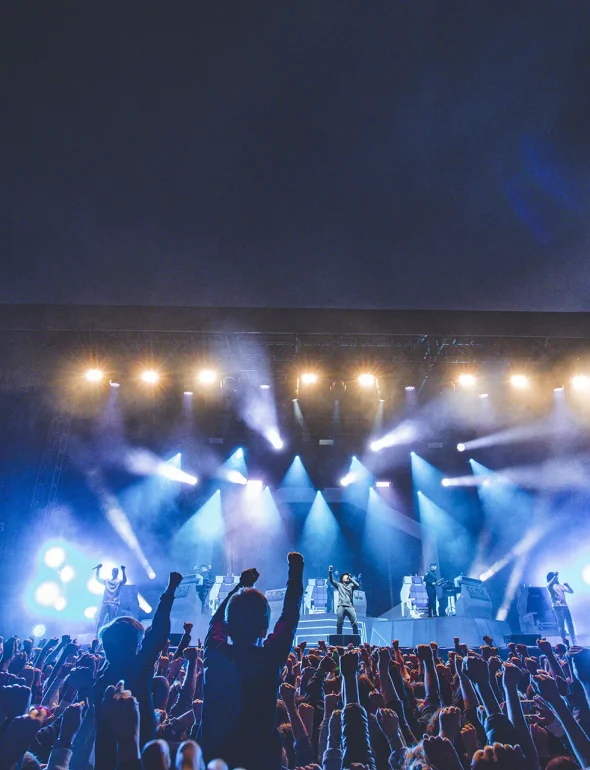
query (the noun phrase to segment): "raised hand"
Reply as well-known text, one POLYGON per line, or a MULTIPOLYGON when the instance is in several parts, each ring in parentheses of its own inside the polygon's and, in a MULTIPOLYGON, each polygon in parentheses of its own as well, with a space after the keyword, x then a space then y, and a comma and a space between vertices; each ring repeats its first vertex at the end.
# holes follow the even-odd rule
POLYGON ((189 622, 185 622, 184 621, 183 626, 184 633, 190 635, 192 631, 193 627, 193 624, 189 622))
POLYGON ((82 719, 82 710, 85 703, 81 702, 67 707, 62 716, 60 731, 59 736, 62 741, 71 744, 73 740, 80 728, 82 719))
POLYGON ((433 660, 433 653, 432 649, 429 645, 423 644, 419 644, 416 648, 416 654, 419 660, 424 662, 433 660))
POLYGON ((340 669, 343 677, 352 676, 356 676, 359 665, 359 657, 357 652, 350 650, 345 653, 340 659, 340 669))
POLYGON ((189 663, 197 661, 198 657, 198 649, 195 647, 187 647, 184 651, 184 657, 189 663))
POLYGON ((503 670, 503 675, 502 682, 505 689, 516 689, 520 681, 522 674, 521 669, 510 663, 504 663, 503 670))
POLYGON ((169 576, 169 580, 168 585, 169 590, 175 591, 183 580, 183 576, 177 572, 171 572, 169 576))
POLYGON ((291 685, 286 683, 282 683, 279 690, 281 698, 285 704, 288 710, 292 709, 294 707, 296 694, 296 688, 291 685))
POLYGON ((465 674, 474 684, 481 685, 489 684, 490 679, 489 674, 489 670, 487 662, 473 655, 469 655, 463 659, 463 671, 465 674))
POLYGON ((562 702, 557 683, 552 677, 546 674, 540 673, 531 678, 531 683, 536 691, 550 706, 555 707, 561 705, 562 702))
POLYGON ((329 735, 331 740, 335 742, 338 747, 340 746, 342 730, 342 716, 340 710, 334 710, 331 714, 329 722, 329 735))
POLYGON ((439 721, 440 729, 439 734, 443 737, 447 738, 453 743, 460 731, 461 713, 460 709, 456 707, 447 707, 439 710, 439 721))
POLYGON ((382 693, 377 690, 374 690, 369 693, 369 698, 370 710, 371 714, 376 714, 381 709, 385 707, 385 702, 382 693))
POLYGON ((26 713, 30 705, 31 691, 30 687, 14 684, 16 685, 6 685, 0 686, 0 714, 7 720, 11 720, 26 713))
POLYGON ((298 567, 302 569, 304 565, 304 560, 302 554, 295 552, 290 552, 288 555, 288 561, 289 567, 298 567))
POLYGON ((139 739, 139 707, 138 703, 129 690, 124 690, 124 682, 120 681, 115 687, 111 685, 106 689, 103 700, 103 710, 112 732, 118 742, 127 745, 133 742, 137 743, 139 739))
POLYGON ((461 730, 460 734, 464 749, 468 757, 472 757, 476 751, 478 746, 477 729, 471 724, 467 722, 461 730))
POLYGON ((324 709, 326 716, 330 715, 337 708, 340 698, 339 693, 329 693, 324 696, 324 709))
POLYGON ((487 746, 482 750, 478 750, 474 755, 471 766, 472 770, 521 770, 525 765, 525 759, 520 746, 503 745, 499 743, 494 743, 493 746, 487 746))
POLYGON ((458 755, 452 743, 446 738, 438 736, 426 736, 423 740, 423 750, 429 762, 437 768, 448 770, 462 770, 462 766, 458 755))
POLYGON ((328 673, 332 673, 336 668, 336 662, 332 659, 331 655, 325 655, 321 660, 318 666, 318 671, 322 671, 328 673))
POLYGON ((381 730, 389 742, 393 740, 397 737, 399 728, 399 719, 397 714, 393 709, 379 708, 376 714, 378 724, 381 730))
POLYGON ((553 654, 553 649, 551 643, 545 638, 539 638, 537 641, 537 646, 542 653, 549 656, 553 654))
POLYGON ((254 568, 250 568, 243 571, 240 578, 240 584, 244 587, 253 587, 257 581, 259 577, 258 571, 254 568))

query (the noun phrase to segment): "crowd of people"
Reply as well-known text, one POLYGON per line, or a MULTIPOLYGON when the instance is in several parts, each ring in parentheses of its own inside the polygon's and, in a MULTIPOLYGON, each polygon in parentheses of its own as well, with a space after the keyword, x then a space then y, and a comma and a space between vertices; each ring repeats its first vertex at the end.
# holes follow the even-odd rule
POLYGON ((170 611, 181 575, 173 572, 147 632, 134 618, 118 617, 101 629, 99 636, 86 649, 68 636, 40 641, 10 637, 3 642, 0 663, 0 769, 48 767, 52 770, 165 770, 172 768, 271 770, 363 768, 417 770, 560 770, 590 766, 590 649, 538 640, 536 650, 512 643, 501 651, 488 636, 476 651, 455 640, 455 648, 443 654, 434 641, 403 651, 394 639, 390 647, 334 647, 323 641, 310 649, 303 643, 293 647, 303 592, 303 557, 293 552, 288 557, 289 574, 282 615, 269 635, 269 602, 254 586, 259 576, 255 568, 243 571, 240 582, 213 615, 205 641, 193 640, 189 622, 176 649, 170 646, 170 611))

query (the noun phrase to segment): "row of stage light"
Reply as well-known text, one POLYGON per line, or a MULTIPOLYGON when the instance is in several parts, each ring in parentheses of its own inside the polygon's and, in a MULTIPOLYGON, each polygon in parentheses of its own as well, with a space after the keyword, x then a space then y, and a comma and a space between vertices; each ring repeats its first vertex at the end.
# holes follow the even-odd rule
MULTIPOLYGON (((214 369, 202 369, 195 374, 194 378, 195 384, 205 388, 221 387, 223 383, 223 376, 214 369)), ((108 379, 108 384, 115 389, 121 386, 119 381, 108 377, 107 373, 101 368, 90 368, 84 372, 84 378, 90 383, 100 384, 108 379)), ((483 379, 472 373, 462 371, 452 383, 457 386, 469 391, 475 391, 483 379)), ((137 379, 145 385, 154 386, 161 384, 165 378, 161 371, 155 368, 147 368, 138 372, 137 379)), ((318 372, 306 371, 297 376, 297 390, 301 387, 311 388, 321 382, 322 378, 318 372)), ((510 386, 517 390, 528 390, 533 383, 530 376, 520 373, 515 373, 510 376, 507 381, 510 386)), ((363 388, 379 388, 379 377, 371 372, 361 372, 353 379, 363 388)), ((590 391, 590 376, 583 374, 577 374, 570 379, 572 389, 578 391, 590 391)), ((259 385, 261 390, 271 390, 271 385, 265 382, 259 385)), ((405 391, 414 391, 416 386, 409 384, 405 386, 405 391)), ((555 392, 564 390, 564 385, 558 385, 553 388, 555 392)), ((487 398, 489 394, 481 391, 478 396, 483 399, 487 398)), ((185 395, 192 395, 192 391, 185 391, 185 395)))

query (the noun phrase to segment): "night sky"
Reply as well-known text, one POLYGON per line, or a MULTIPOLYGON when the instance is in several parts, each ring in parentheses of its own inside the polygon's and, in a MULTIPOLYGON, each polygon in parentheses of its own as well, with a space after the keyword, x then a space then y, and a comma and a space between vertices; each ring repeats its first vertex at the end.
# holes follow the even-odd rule
POLYGON ((590 4, 580 1, 395 0, 363 2, 345 0, 148 2, 14 2, 3 13, 0 144, 0 302, 18 302, 563 310, 590 310, 590 4))

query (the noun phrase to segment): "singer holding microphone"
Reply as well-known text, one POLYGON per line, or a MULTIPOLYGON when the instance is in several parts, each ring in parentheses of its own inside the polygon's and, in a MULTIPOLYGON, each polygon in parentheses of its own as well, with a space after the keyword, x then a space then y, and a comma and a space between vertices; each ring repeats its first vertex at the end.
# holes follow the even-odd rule
POLYGON ((575 631, 571 615, 566 599, 565 594, 567 593, 574 594, 573 590, 568 583, 561 584, 558 579, 560 574, 556 571, 547 573, 547 587, 551 598, 552 606, 556 618, 560 636, 566 644, 566 626, 571 638, 571 644, 576 646, 576 638, 575 631))
POLYGON ((96 573, 96 579, 100 584, 104 586, 104 591, 101 606, 98 613, 96 626, 97 632, 111 621, 118 617, 120 601, 121 589, 127 582, 126 570, 125 566, 121 566, 122 579, 119 579, 119 568, 112 568, 112 575, 111 579, 104 579, 100 577, 100 569, 104 565, 100 564, 93 568, 96 573))

